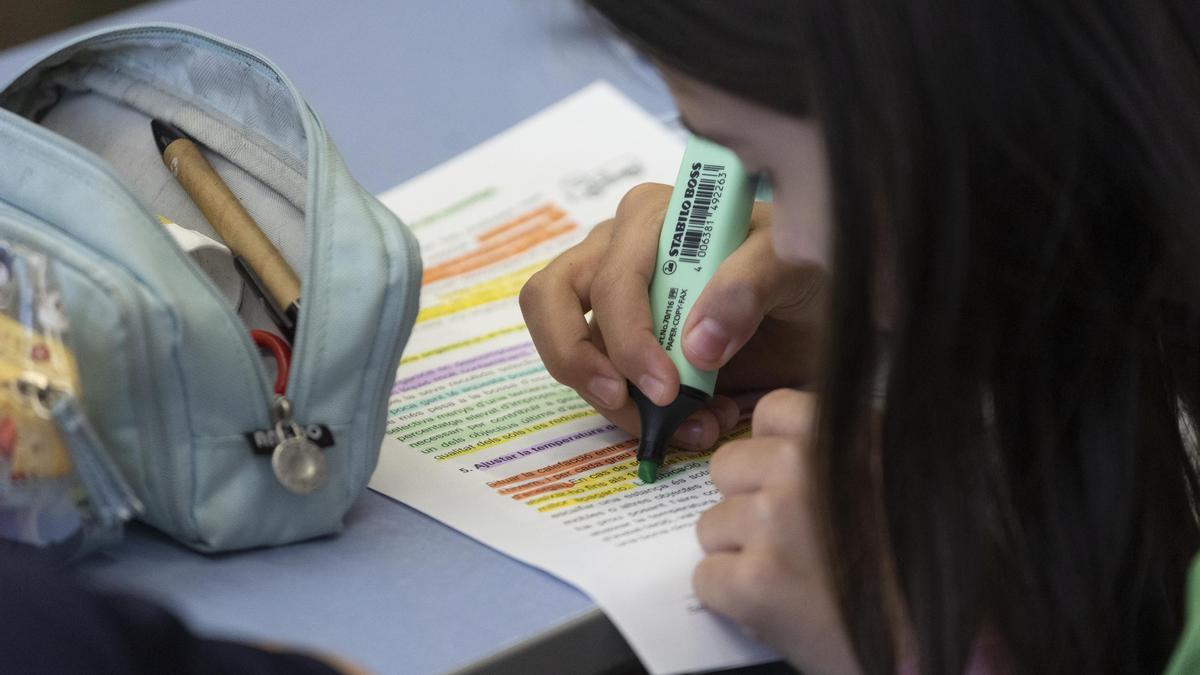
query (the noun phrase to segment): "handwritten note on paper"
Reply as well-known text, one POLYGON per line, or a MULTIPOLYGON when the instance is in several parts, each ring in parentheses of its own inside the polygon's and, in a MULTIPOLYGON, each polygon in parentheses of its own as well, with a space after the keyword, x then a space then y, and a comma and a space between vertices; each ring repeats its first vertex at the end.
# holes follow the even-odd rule
POLYGON ((696 604, 689 581, 701 554, 692 528, 700 512, 720 498, 708 478, 708 453, 672 453, 652 486, 637 479, 634 440, 608 423, 574 392, 554 381, 542 367, 515 301, 523 282, 560 252, 582 239, 589 227, 611 216, 624 192, 641 181, 673 182, 683 144, 654 120, 605 83, 593 85, 459 157, 383 195, 384 202, 412 226, 421 242, 425 266, 421 311, 391 395, 387 433, 371 488, 405 502, 496 549, 571 582, 595 598, 652 673, 684 672, 745 665, 772 659, 772 654, 696 604))

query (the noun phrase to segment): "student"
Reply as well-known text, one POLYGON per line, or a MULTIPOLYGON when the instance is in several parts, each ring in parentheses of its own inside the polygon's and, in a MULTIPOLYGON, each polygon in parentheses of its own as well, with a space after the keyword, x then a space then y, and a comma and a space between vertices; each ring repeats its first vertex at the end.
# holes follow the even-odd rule
MULTIPOLYGON (((696 530, 706 556, 694 573, 695 590, 705 605, 743 625, 805 673, 1162 672, 1185 626, 1185 578, 1198 545, 1196 408, 1200 386, 1200 14, 1188 0, 965 0, 955 3, 781 0, 733 3, 716 0, 591 0, 591 4, 656 62, 689 128, 735 150, 749 168, 770 177, 775 203, 756 208, 749 239, 721 268, 684 326, 683 352, 697 366, 720 369, 723 392, 804 386, 814 394, 781 389, 759 401, 752 438, 717 450, 710 470, 725 499, 702 516, 696 530)), ((626 379, 660 404, 674 398, 679 379, 651 331, 646 291, 669 188, 643 185, 626 195, 615 216, 529 281, 520 298, 530 330, 549 370, 623 428, 637 432, 626 379)), ((676 435, 681 445, 708 447, 737 417, 730 399, 720 398, 676 435)))

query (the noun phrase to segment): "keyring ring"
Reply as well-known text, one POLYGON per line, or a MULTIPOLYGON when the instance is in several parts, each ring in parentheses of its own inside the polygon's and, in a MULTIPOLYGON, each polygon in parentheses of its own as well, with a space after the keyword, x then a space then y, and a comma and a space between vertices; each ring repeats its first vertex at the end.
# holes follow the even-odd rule
POLYGON ((282 396, 285 392, 290 370, 291 348, 283 338, 267 331, 255 329, 250 331, 251 338, 257 346, 270 352, 276 363, 276 376, 273 389, 275 394, 282 396))

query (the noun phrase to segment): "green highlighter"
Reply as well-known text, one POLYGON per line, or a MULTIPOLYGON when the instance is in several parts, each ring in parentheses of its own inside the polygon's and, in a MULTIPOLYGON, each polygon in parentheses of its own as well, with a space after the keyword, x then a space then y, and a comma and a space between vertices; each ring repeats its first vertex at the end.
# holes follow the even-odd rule
POLYGON ((699 370, 689 363, 682 353, 682 330, 693 304, 720 264, 746 239, 757 183, 756 177, 748 174, 733 151, 694 135, 688 141, 660 235, 655 271, 649 290, 651 313, 658 341, 678 369, 681 385, 677 398, 665 406, 657 406, 631 384, 630 393, 638 409, 641 423, 641 436, 638 449, 639 479, 653 484, 664 458, 668 442, 680 424, 691 415, 706 406, 713 396, 717 372, 699 370))

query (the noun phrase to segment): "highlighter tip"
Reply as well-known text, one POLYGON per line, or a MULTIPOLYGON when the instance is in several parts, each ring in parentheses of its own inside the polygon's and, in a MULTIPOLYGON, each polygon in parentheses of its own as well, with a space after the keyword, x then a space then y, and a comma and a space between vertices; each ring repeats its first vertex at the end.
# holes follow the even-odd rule
POLYGON ((656 481, 659 464, 652 460, 644 459, 639 461, 638 477, 644 482, 648 484, 656 481))

